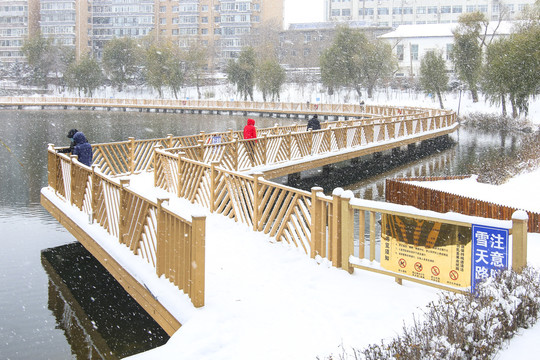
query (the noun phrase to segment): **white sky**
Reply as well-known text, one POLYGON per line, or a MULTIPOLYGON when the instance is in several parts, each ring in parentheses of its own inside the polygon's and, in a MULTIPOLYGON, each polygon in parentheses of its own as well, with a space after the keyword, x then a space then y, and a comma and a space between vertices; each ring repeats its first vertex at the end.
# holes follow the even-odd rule
POLYGON ((324 21, 324 0, 284 0, 284 25, 286 29, 290 23, 315 22, 319 22, 324 21))

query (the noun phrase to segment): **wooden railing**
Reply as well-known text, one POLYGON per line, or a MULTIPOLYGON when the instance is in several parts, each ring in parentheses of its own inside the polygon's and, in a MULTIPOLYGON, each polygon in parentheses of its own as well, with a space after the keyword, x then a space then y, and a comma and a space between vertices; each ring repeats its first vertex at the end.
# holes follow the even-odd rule
POLYGON ((189 295, 194 305, 198 307, 204 306, 205 238, 205 217, 192 217, 191 221, 183 218, 165 204, 166 199, 151 200, 129 189, 129 180, 115 180, 100 172, 96 166, 88 167, 78 162, 75 156, 70 157, 56 152, 52 146, 48 147, 48 183, 58 196, 87 214, 91 223, 97 223, 116 239, 155 268, 158 276, 164 275, 180 289, 189 295))
POLYGON ((65 97, 43 96, 37 97, 5 96, 0 98, 0 106, 47 106, 92 108, 96 107, 107 108, 161 109, 175 110, 198 111, 238 112, 242 113, 255 112, 291 114, 307 114, 316 113, 321 115, 340 116, 354 116, 369 117, 373 115, 382 116, 405 115, 418 113, 419 109, 411 107, 398 107, 353 104, 322 104, 300 103, 274 102, 231 101, 215 100, 189 100, 155 99, 136 99, 65 97))
MULTIPOLYGON (((153 169, 153 147, 160 146, 167 148, 174 153, 182 151, 189 158, 207 163, 218 162, 221 166, 230 170, 246 170, 256 166, 273 164, 302 158, 307 156, 321 154, 404 138, 453 128, 456 123, 455 113, 426 109, 404 109, 399 115, 357 120, 323 122, 321 131, 306 131, 304 124, 300 125, 280 126, 258 129, 258 137, 256 141, 243 139, 242 131, 227 131, 174 137, 170 135, 166 138, 142 140, 131 138, 126 141, 93 145, 94 163, 106 175, 132 174, 153 169)), ((373 108, 380 112, 391 112, 389 107, 373 108)), ((398 113, 397 107, 394 112, 398 113)))
MULTIPOLYGON (((479 219, 465 215, 455 216, 435 212, 415 209, 407 206, 354 198, 353 192, 336 189, 333 194, 335 202, 340 209, 338 235, 339 233, 338 250, 341 259, 338 265, 352 273, 354 268, 376 272, 394 277, 399 284, 403 280, 408 280, 451 291, 457 291, 455 287, 447 286, 423 279, 384 269, 380 265, 380 260, 385 254, 385 249, 382 245, 383 236, 386 236, 384 215, 400 216, 409 219, 434 222, 470 228, 479 219)), ((516 217, 512 219, 511 225, 507 227, 513 236, 512 243, 512 268, 519 271, 527 264, 526 246, 527 238, 527 221, 516 217)), ((507 226, 501 222, 499 226, 503 227, 507 226)))
POLYGON ((154 173, 154 181, 155 185, 179 196, 206 207, 212 212, 218 213, 245 224, 256 231, 260 231, 282 241, 293 244, 312 255, 327 256, 331 241, 332 229, 328 235, 325 228, 333 226, 331 221, 333 201, 319 194, 323 189, 313 188, 312 193, 279 184, 263 179, 260 174, 250 175, 240 173, 220 167, 216 163, 208 164, 184 157, 184 153, 174 154, 156 148, 155 161, 158 165, 154 173))
POLYGON ((502 220, 510 220, 513 213, 517 210, 525 210, 529 216, 528 225, 529 232, 540 232, 540 214, 524 209, 520 209, 462 196, 442 191, 407 183, 409 181, 430 181, 447 180, 468 178, 471 176, 461 176, 459 177, 423 177, 391 179, 386 179, 386 201, 398 204, 406 205, 410 205, 420 209, 437 211, 442 213, 449 212, 453 212, 468 215, 485 217, 502 220))

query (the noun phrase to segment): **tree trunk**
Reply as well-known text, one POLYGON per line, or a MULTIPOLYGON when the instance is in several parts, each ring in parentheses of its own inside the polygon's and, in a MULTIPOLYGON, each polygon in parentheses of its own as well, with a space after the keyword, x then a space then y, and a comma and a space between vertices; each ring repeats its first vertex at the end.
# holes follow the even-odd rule
POLYGON ((514 97, 511 97, 510 100, 512 108, 512 118, 514 118, 514 119, 518 117, 518 111, 514 97))
POLYGON ((441 93, 439 89, 437 89, 436 94, 437 92, 437 96, 439 100, 441 110, 442 109, 444 109, 444 107, 441 93))
POLYGON ((473 101, 473 103, 477 103, 478 101, 478 90, 475 88, 471 88, 471 93, 473 101))
POLYGON ((503 93, 501 96, 502 110, 502 114, 505 118, 507 116, 507 112, 506 105, 505 95, 503 93))

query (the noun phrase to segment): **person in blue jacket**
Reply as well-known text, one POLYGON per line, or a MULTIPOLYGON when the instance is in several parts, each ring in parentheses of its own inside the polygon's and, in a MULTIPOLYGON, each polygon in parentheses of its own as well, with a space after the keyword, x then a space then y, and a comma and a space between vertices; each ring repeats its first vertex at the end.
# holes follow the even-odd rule
POLYGON ((92 149, 91 145, 87 140, 83 132, 79 131, 73 135, 73 139, 75 143, 75 145, 73 149, 72 154, 78 156, 78 161, 88 166, 91 166, 92 160, 92 149))

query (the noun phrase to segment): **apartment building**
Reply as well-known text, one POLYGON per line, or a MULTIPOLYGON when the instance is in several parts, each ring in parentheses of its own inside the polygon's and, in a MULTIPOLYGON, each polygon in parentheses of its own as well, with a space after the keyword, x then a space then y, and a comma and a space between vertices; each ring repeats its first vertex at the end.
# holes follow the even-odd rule
POLYGON ((0 62, 17 61, 24 60, 20 49, 25 38, 39 30, 44 36, 53 38, 56 43, 75 47, 77 56, 89 51, 100 59, 106 42, 116 37, 128 36, 134 38, 152 37, 157 40, 167 39, 176 42, 183 48, 187 48, 194 44, 209 48, 210 62, 223 65, 230 59, 237 57, 245 43, 245 36, 261 25, 271 22, 281 29, 283 25, 283 0, 17 0, 0 0, 0 62))
POLYGON ((24 57, 21 51, 24 39, 33 32, 37 31, 37 17, 33 17, 36 12, 35 6, 38 4, 28 1, 10 1, 0 0, 0 61, 4 63, 12 63, 24 61, 24 57))
POLYGON ((501 20, 515 20, 525 6, 534 4, 535 0, 325 0, 325 12, 328 21, 340 21, 359 20, 369 22, 374 26, 389 26, 395 28, 400 25, 455 23, 462 14, 476 12, 481 12, 485 14, 488 20, 494 21, 501 20))
POLYGON ((375 38, 381 35, 392 31, 392 28, 386 27, 378 27, 370 26, 361 21, 349 21, 344 23, 330 22, 306 23, 290 24, 288 30, 280 32, 279 37, 279 58, 281 63, 291 68, 316 68, 320 66, 320 56, 327 48, 331 46, 334 40, 338 25, 345 25, 351 28, 360 30, 369 38, 375 38))

